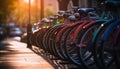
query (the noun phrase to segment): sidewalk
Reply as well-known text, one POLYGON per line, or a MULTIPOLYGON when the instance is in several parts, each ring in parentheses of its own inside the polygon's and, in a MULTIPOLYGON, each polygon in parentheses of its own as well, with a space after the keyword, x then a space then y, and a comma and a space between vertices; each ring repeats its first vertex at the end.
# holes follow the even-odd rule
POLYGON ((26 48, 26 44, 24 43, 19 42, 18 39, 20 38, 10 38, 12 39, 8 39, 6 40, 1 42, 0 45, 0 69, 54 69, 49 63, 40 56, 36 54, 32 51, 30 49, 26 48))

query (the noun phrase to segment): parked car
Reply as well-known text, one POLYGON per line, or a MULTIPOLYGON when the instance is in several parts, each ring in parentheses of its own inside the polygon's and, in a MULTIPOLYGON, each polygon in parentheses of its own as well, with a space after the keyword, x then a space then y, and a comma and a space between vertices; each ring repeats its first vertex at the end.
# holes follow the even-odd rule
POLYGON ((2 39, 6 38, 6 34, 7 36, 6 31, 3 27, 0 27, 0 40, 4 40, 2 39))
POLYGON ((13 27, 15 28, 11 28, 9 34, 9 36, 13 36, 11 37, 17 36, 21 36, 23 34, 21 29, 18 27, 13 27))

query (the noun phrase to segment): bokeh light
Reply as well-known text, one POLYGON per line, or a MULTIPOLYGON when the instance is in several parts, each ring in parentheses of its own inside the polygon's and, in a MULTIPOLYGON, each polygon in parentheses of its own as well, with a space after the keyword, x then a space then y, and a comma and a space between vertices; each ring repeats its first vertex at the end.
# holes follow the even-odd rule
MULTIPOLYGON (((29 0, 24 0, 25 3, 29 3, 29 0)), ((31 0, 31 3, 34 3, 34 0, 31 0)))

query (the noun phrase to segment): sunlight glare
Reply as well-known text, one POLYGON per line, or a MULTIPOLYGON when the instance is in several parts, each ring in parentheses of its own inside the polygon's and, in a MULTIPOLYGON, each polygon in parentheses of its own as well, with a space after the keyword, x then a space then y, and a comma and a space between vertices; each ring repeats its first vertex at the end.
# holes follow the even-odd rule
MULTIPOLYGON (((29 3, 29 0, 24 0, 25 3, 29 3)), ((33 1, 35 0, 31 0, 31 3, 35 2, 33 1)))

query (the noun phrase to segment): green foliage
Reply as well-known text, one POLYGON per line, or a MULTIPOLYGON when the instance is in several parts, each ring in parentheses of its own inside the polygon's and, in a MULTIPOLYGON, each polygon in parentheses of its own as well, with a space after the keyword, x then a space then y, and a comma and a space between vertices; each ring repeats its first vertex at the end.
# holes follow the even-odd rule
POLYGON ((12 12, 15 7, 14 4, 17 0, 0 0, 0 23, 3 23, 7 21, 7 16, 8 18, 11 12, 11 10, 12 12))
MULTIPOLYGON (((28 21, 29 17, 29 9, 28 4, 22 3, 20 4, 19 4, 13 12, 12 14, 14 18, 15 22, 16 20, 17 25, 22 26, 20 27, 25 26, 28 24, 29 20, 28 21)), ((31 23, 34 23, 40 19, 40 8, 36 7, 35 5, 31 5, 31 12, 30 17, 31 19, 31 23), (37 9, 37 10, 36 11, 36 9, 37 9)))
MULTIPOLYGON (((28 21, 29 15, 28 5, 22 4, 18 6, 17 6, 15 10, 13 11, 13 15, 15 20, 17 24, 21 26, 26 25, 27 25, 29 20, 28 21)), ((33 24, 39 21, 40 19, 41 13, 40 15, 41 11, 40 8, 35 6, 36 5, 32 5, 31 8, 31 23, 33 24)), ((56 14, 56 11, 52 10, 51 7, 45 7, 44 10, 44 17, 48 17, 54 14, 56 14)))
POLYGON ((46 7, 44 11, 45 13, 44 12, 44 17, 48 17, 52 15, 56 14, 56 11, 52 10, 50 7, 46 7))

